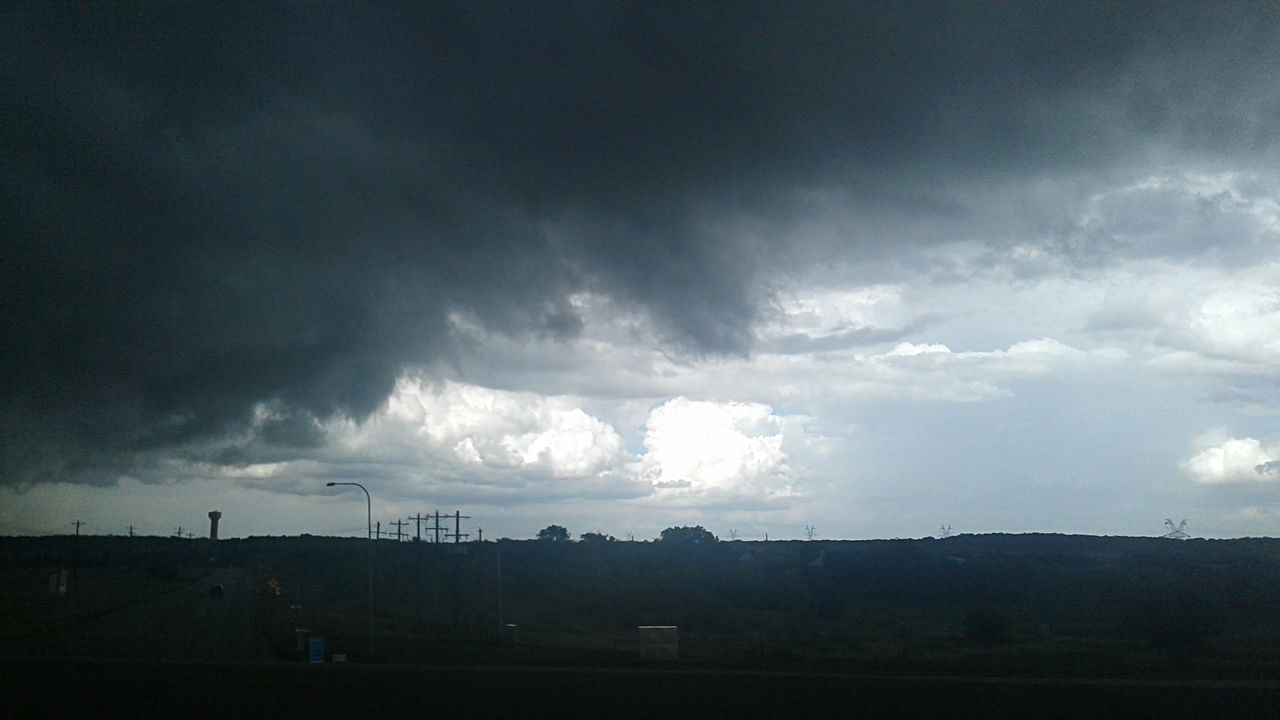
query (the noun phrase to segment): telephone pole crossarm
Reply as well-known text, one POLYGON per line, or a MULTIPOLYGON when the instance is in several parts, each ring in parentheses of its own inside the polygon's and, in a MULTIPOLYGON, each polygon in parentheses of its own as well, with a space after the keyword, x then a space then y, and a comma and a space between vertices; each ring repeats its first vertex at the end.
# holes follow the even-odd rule
POLYGON ((455 511, 454 517, 455 521, 455 528, 452 534, 446 532, 445 537, 447 538, 452 537, 455 541, 455 543, 459 543, 463 537, 469 537, 469 534, 464 534, 460 532, 460 519, 470 519, 470 516, 462 516, 459 511, 455 511))

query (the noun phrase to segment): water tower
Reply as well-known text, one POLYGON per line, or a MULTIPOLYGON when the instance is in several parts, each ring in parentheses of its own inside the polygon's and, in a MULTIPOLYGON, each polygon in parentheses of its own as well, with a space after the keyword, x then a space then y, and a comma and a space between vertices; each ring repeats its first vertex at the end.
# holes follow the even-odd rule
POLYGON ((218 524, 221 516, 221 512, 216 510, 208 512, 208 516, 210 520, 210 531, 209 536, 211 540, 218 540, 218 524))

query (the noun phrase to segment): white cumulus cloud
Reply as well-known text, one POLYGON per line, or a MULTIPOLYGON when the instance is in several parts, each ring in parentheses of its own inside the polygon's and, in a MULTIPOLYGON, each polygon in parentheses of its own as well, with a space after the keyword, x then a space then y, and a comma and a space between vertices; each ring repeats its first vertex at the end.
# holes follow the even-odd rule
POLYGON ((511 392, 453 382, 429 383, 414 378, 402 378, 388 401, 382 423, 398 426, 428 445, 451 454, 456 461, 499 469, 506 468, 540 469, 556 478, 582 478, 597 475, 616 466, 625 456, 623 440, 612 426, 585 412, 570 398, 511 392))
POLYGON ((1239 439, 1229 439, 1219 444, 1205 448, 1182 463, 1183 470, 1197 482, 1204 484, 1221 484, 1272 481, 1276 479, 1276 473, 1268 471, 1280 455, 1280 449, 1263 447, 1260 441, 1250 436, 1239 439))
POLYGON ((1280 363, 1280 287, 1268 287, 1260 285, 1242 285, 1215 293, 1204 300, 1186 322, 1183 334, 1196 347, 1207 354, 1273 366, 1280 363))
POLYGON ((687 494, 709 493, 718 496, 775 497, 793 494, 790 468, 783 448, 784 422, 768 405, 755 403, 695 401, 678 396, 651 410, 647 419, 644 443, 646 451, 634 468, 641 478, 661 490, 675 490, 687 494))
POLYGON ((907 342, 902 342, 885 354, 888 357, 908 357, 933 354, 942 354, 947 355, 951 354, 951 350, 946 345, 934 343, 930 344, 918 344, 907 342))

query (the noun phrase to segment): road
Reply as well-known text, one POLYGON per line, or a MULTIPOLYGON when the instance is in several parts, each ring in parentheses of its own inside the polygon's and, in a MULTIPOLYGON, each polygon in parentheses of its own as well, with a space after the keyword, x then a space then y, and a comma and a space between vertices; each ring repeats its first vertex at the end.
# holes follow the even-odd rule
POLYGON ((265 658, 265 650, 257 633, 253 610, 252 577, 248 571, 240 568, 219 568, 205 578, 190 585, 73 625, 52 635, 25 639, 7 646, 5 655, 12 657, 227 662, 265 658), (224 596, 210 596, 210 587, 216 584, 224 586, 224 596))
POLYGON ((109 717, 260 718, 264 717, 343 718, 439 716, 451 718, 726 718, 939 718, 948 717, 1035 718, 1215 718, 1277 718, 1278 684, 1273 681, 1226 683, 1159 681, 1024 680, 993 678, 863 676, 835 674, 594 669, 574 668, 423 667, 355 664, 156 662, 112 660, 31 660, 0 662, 0 697, 9 717, 109 717))

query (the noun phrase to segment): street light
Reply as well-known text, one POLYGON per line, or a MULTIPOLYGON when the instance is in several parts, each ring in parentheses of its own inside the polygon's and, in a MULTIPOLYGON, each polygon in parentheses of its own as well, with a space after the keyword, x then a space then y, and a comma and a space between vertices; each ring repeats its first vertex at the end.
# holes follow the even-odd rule
POLYGON ((367 531, 368 547, 368 589, 367 593, 368 615, 368 649, 369 661, 372 661, 373 647, 373 543, 371 513, 371 498, 367 489, 362 484, 351 482, 327 482, 326 487, 341 486, 354 486, 360 488, 366 494, 368 533, 367 531))
POLYGON ((372 539, 371 506, 371 498, 366 488, 362 484, 351 482, 329 482, 325 485, 329 487, 338 486, 353 486, 358 487, 365 493, 367 502, 367 524, 368 530, 367 534, 368 538, 372 539))

